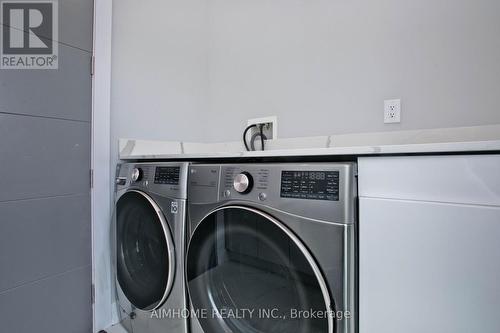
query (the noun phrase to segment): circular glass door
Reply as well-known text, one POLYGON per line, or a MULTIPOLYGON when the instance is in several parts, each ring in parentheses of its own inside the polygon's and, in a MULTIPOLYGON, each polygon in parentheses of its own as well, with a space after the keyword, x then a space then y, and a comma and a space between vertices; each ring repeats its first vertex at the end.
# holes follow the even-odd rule
POLYGON ((139 191, 129 191, 119 198, 117 205, 117 276, 118 282, 125 296, 137 308, 143 310, 152 310, 160 306, 165 300, 172 286, 174 271, 174 259, 172 238, 165 219, 156 203, 147 195, 139 191))
POLYGON ((213 212, 201 221, 191 237, 187 255, 187 276, 189 293, 194 314, 198 319, 205 333, 231 332, 236 333, 300 333, 332 333, 334 330, 328 290, 318 267, 306 248, 295 235, 278 221, 271 217, 251 208, 230 206, 213 212))

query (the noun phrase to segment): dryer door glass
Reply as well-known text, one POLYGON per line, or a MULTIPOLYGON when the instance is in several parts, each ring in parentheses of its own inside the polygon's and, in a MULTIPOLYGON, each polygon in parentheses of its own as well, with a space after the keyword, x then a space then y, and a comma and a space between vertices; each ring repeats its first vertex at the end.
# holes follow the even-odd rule
POLYGON ((247 333, 251 332, 274 333, 329 333, 334 332, 330 299, 326 284, 314 260, 305 247, 294 234, 279 222, 271 217, 252 209, 243 207, 232 207, 221 209, 208 215, 198 226, 192 235, 187 256, 187 270, 188 288, 193 310, 205 333, 236 332, 247 333))
POLYGON ((117 202, 117 219, 116 223, 117 239, 117 278, 121 289, 132 305, 143 310, 151 310, 161 305, 167 296, 171 286, 173 265, 172 248, 170 232, 164 218, 159 209, 150 197, 141 192, 131 191, 124 194, 117 202))

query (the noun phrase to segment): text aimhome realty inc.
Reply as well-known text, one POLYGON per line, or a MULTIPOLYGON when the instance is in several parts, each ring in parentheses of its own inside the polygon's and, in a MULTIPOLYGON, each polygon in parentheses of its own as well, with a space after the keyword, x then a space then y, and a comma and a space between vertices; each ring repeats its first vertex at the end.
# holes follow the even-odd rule
POLYGON ((323 319, 330 318, 338 320, 347 319, 351 319, 352 315, 350 311, 335 311, 308 309, 310 310, 289 309, 286 311, 280 310, 279 308, 263 309, 233 309, 226 308, 222 309, 212 309, 211 311, 207 309, 162 309, 152 311, 151 316, 152 319, 186 319, 190 318, 207 319, 211 318, 234 319, 251 319, 255 318, 262 319, 323 319))

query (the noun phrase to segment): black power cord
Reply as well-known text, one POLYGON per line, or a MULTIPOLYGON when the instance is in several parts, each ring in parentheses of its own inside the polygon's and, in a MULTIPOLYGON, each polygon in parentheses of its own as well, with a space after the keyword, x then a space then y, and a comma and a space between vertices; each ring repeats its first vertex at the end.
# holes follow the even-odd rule
POLYGON ((253 134, 250 140, 250 149, 253 151, 257 150, 255 147, 255 142, 258 137, 260 137, 261 145, 261 149, 263 152, 264 148, 264 140, 267 140, 267 138, 263 133, 263 131, 261 127, 259 131, 259 132, 253 134))
POLYGON ((253 124, 246 127, 243 133, 243 142, 247 151, 250 151, 250 149, 247 143, 246 137, 249 130, 254 127, 258 127, 257 126, 256 124, 253 124))
POLYGON ((263 132, 263 128, 264 124, 253 124, 246 127, 243 133, 243 140, 245 147, 247 151, 255 151, 255 141, 259 136, 260 138, 261 144, 261 148, 262 152, 265 148, 265 144, 264 141, 268 139, 267 138, 264 134, 263 132), (247 134, 249 130, 254 127, 258 127, 259 131, 259 132, 253 134, 250 140, 250 147, 248 146, 247 139, 247 134))
POLYGON ((264 145, 264 139, 263 128, 264 124, 260 124, 259 128, 260 132, 261 144, 261 149, 263 152, 265 148, 264 145))

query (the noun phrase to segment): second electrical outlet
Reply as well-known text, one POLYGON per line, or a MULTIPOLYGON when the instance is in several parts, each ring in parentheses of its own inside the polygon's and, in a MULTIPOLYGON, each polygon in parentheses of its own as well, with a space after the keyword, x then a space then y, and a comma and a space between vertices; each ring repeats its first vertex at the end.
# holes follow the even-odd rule
POLYGON ((400 123, 401 121, 401 100, 399 99, 395 99, 391 100, 385 100, 384 103, 384 123, 400 123))

